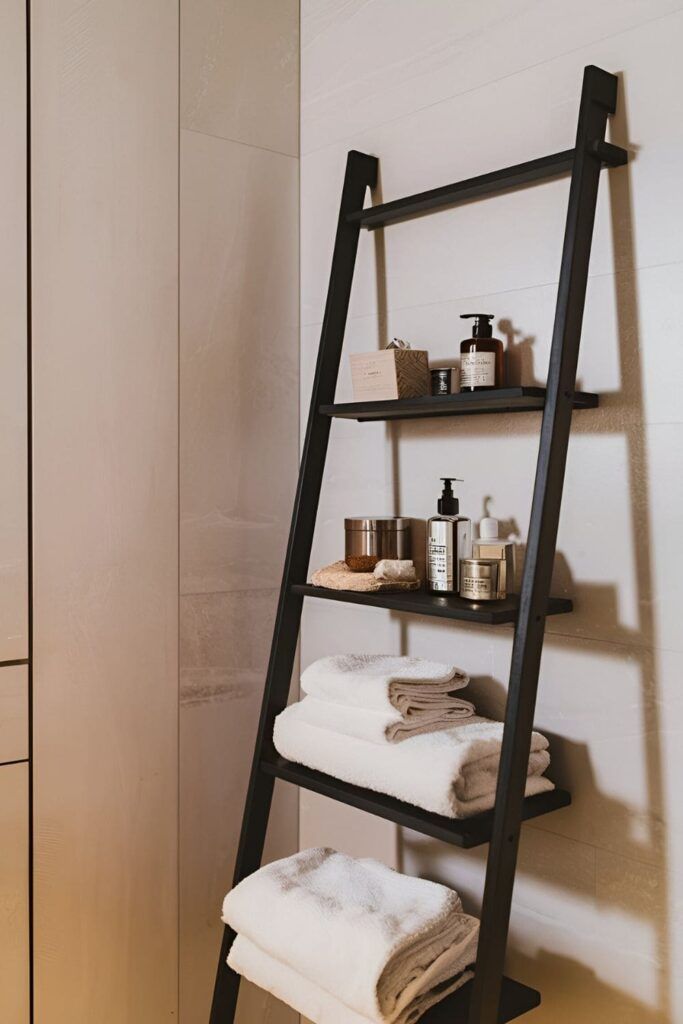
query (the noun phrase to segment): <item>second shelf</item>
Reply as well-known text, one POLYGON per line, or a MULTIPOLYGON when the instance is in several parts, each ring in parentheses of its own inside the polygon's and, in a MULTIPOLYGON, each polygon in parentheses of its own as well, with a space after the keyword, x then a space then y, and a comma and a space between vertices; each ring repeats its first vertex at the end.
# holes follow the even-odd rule
MULTIPOLYGON (((435 595, 424 591, 369 593, 350 591, 333 590, 308 584, 294 584, 291 589, 293 593, 305 596, 352 603, 429 616, 495 625, 515 622, 519 605, 519 596, 510 594, 506 600, 476 604, 455 595, 435 595)), ((548 600, 547 615, 570 613, 574 607, 570 598, 552 598, 548 600)))

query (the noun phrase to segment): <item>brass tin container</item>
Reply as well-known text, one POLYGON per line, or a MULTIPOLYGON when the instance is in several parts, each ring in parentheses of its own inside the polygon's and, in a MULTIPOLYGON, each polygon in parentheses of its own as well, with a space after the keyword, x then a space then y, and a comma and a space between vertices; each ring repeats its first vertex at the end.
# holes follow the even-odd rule
POLYGON ((460 579, 460 596, 468 600, 479 602, 500 600, 506 597, 505 591, 500 589, 500 559, 465 559, 461 560, 460 579))
POLYGON ((345 560, 350 569, 357 572, 372 572, 377 562, 383 559, 408 559, 412 557, 411 546, 410 519, 405 517, 375 516, 377 517, 350 517, 345 519, 345 560))

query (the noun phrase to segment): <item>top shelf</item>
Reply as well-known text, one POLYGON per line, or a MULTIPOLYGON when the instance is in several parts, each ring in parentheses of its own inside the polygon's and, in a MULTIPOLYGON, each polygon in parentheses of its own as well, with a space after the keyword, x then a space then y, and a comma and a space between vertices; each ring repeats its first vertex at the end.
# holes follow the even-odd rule
MULTIPOLYGON (((460 415, 520 412, 543 410, 546 398, 546 389, 542 387, 508 387, 479 392, 464 392, 443 396, 423 396, 418 398, 326 405, 321 406, 319 411, 323 415, 336 418, 354 419, 360 422, 368 421, 425 418, 460 415)), ((596 408, 600 400, 597 394, 578 391, 574 394, 574 408, 596 408)))
MULTIPOLYGON (((346 218, 349 223, 359 223, 363 228, 374 229, 419 214, 427 213, 439 208, 491 195, 569 173, 573 165, 575 149, 570 149, 426 191, 386 203, 352 212, 346 218)), ((607 143, 601 143, 596 148, 594 156, 607 166, 621 166, 627 162, 628 154, 624 149, 607 143)))

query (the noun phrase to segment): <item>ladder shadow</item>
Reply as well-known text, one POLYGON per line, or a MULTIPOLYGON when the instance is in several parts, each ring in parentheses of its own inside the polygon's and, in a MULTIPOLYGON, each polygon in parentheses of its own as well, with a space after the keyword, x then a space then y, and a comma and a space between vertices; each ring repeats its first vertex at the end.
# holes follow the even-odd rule
MULTIPOLYGON (((559 736, 550 737, 553 754, 552 778, 571 790, 574 779, 581 782, 574 794, 575 805, 524 827, 573 838, 569 818, 580 810, 581 793, 591 793, 611 831, 609 846, 595 848, 609 855, 611 850, 639 864, 653 881, 649 900, 620 884, 601 886, 600 896, 588 886, 584 897, 617 908, 637 919, 650 920, 653 931, 652 969, 658 976, 651 1006, 599 978, 596 972, 579 961, 541 948, 532 958, 519 950, 523 937, 511 933, 509 961, 530 984, 547 978, 544 995, 546 1005, 558 1004, 556 1018, 562 1019, 560 1007, 567 992, 569 1005, 585 1001, 587 1017, 614 1020, 636 1020, 641 1024, 671 1024, 672 996, 671 928, 666 816, 662 765, 659 666, 656 623, 653 608, 653 570, 650 552, 649 464, 646 437, 633 224, 630 166, 607 170, 613 247, 615 256, 614 286, 619 350, 620 389, 601 395, 601 408, 574 417, 573 433, 623 436, 626 444, 631 504, 631 538, 635 561, 637 624, 634 629, 619 624, 617 585, 571 580, 570 564, 560 556, 557 561, 554 593, 565 591, 575 597, 578 613, 598 606, 605 639, 562 633, 561 617, 549 620, 548 643, 600 643, 602 650, 609 645, 611 656, 637 663, 641 696, 647 814, 644 839, 638 835, 644 823, 634 807, 606 793, 601 794, 588 747, 559 736)), ((503 718, 507 688, 491 677, 473 680, 473 697, 485 714, 503 718)), ((429 850, 443 850, 443 845, 431 840, 417 842, 397 829, 397 859, 400 866, 409 851, 417 867, 439 863, 429 850)), ((463 429, 462 422, 422 420, 408 426, 415 435, 444 437, 463 429)), ((517 414, 496 420, 496 432, 538 432, 537 416, 517 414)), ((629 139, 624 75, 619 73, 619 108, 611 123, 612 138, 629 139)), ((389 424, 395 472, 394 499, 397 510, 400 490, 396 444, 402 425, 389 424)), ((492 430, 475 416, 467 425, 468 437, 492 430)), ((528 369, 532 340, 523 336, 519 363, 528 369)), ((405 616, 396 616, 401 623, 401 653, 408 653, 408 623, 405 616)), ((453 855, 485 859, 486 848, 453 855)), ((378 281, 384 266, 383 239, 377 257, 378 281)), ((520 866, 520 871, 534 874, 533 862, 520 866)), ((468 902, 475 907, 480 893, 471 893, 468 902)), ((511 323, 502 330, 517 331, 511 323)))
POLYGON ((618 1021, 633 1024, 672 1024, 667 1011, 649 1006, 630 994, 599 977, 595 970, 570 958, 541 949, 536 956, 529 956, 516 951, 510 964, 515 977, 523 981, 531 977, 542 977, 548 981, 542 994, 542 1006, 548 1020, 561 1024, 569 1024, 577 1019, 597 1021, 618 1021), (572 1006, 567 1015, 567 1006, 572 1006))

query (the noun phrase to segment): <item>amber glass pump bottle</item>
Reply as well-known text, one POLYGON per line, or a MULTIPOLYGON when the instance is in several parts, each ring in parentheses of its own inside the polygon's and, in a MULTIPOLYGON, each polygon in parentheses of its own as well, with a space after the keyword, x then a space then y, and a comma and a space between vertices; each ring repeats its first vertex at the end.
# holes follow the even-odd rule
POLYGON ((474 319, 472 337, 462 341, 460 346, 461 356, 460 379, 460 388, 462 392, 474 392, 503 387, 505 383, 504 356, 503 342, 492 337, 492 327, 490 322, 493 318, 492 314, 475 313, 461 315, 462 319, 474 319))

